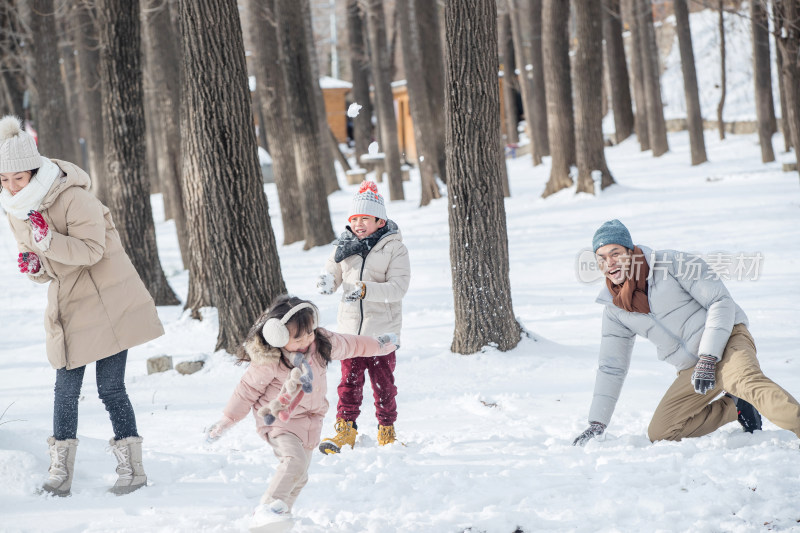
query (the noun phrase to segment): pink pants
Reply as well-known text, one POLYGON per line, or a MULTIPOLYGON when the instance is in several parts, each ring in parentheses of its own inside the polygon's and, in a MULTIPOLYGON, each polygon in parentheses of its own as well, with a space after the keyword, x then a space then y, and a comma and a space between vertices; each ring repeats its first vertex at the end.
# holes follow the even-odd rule
POLYGON ((360 409, 363 397, 363 388, 365 380, 364 374, 368 371, 373 391, 376 410, 376 416, 380 425, 388 426, 393 425, 397 417, 397 408, 395 399, 397 392, 393 374, 396 364, 396 354, 393 352, 384 356, 372 357, 359 357, 342 360, 341 365, 342 376, 338 389, 337 418, 355 422, 360 413, 360 409))

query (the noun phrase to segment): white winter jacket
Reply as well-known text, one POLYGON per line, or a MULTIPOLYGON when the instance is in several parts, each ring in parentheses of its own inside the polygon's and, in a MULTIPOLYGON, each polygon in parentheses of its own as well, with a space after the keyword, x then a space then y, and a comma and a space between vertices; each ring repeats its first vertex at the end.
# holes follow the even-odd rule
MULTIPOLYGON (((358 254, 352 255, 336 263, 336 248, 331 254, 324 269, 334 276, 334 292, 341 284, 343 291, 337 315, 339 333, 370 335, 377 335, 390 332, 395 333, 399 339, 402 323, 402 299, 408 288, 410 280, 410 265, 408 253, 396 224, 391 219, 387 223, 387 232, 369 251, 365 258, 358 254), (353 290, 357 281, 362 281, 366 287, 365 299, 351 303, 344 300, 344 295, 353 290)), ((349 232, 345 232, 339 242, 353 235, 349 232)))
POLYGON ((700 355, 712 355, 719 361, 735 324, 748 324, 746 315, 734 301, 723 283, 699 256, 671 250, 655 251, 640 245, 650 269, 648 280, 648 299, 651 312, 647 314, 628 312, 614 305, 610 292, 605 283, 596 301, 605 305, 602 326, 602 336, 594 395, 588 419, 608 425, 611 418, 629 367, 635 336, 639 335, 650 340, 656 345, 658 359, 671 363, 679 371, 695 366, 700 355))

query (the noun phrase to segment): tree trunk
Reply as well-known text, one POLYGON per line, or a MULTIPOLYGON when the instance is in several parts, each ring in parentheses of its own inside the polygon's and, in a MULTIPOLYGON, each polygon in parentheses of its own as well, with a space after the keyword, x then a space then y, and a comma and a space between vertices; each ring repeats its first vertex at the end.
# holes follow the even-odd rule
POLYGON ((531 21, 530 25, 532 34, 531 43, 531 63, 532 69, 529 73, 533 80, 534 103, 533 110, 533 124, 532 129, 535 143, 542 157, 551 155, 549 142, 547 110, 546 104, 543 62, 542 35, 542 0, 530 0, 529 16, 531 21))
POLYGON ((797 0, 782 0, 780 18, 781 28, 776 28, 779 51, 782 55, 782 73, 785 91, 786 107, 783 111, 787 114, 788 129, 788 133, 791 137, 791 142, 795 150, 795 156, 798 161, 798 148, 800 144, 800 99, 800 68, 798 64, 798 54, 800 50, 800 7, 797 0))
POLYGON ((531 147, 532 164, 536 166, 542 163, 542 155, 533 134, 534 121, 534 102, 536 98, 534 94, 532 70, 532 28, 530 27, 531 17, 529 16, 531 0, 508 0, 508 9, 510 13, 512 37, 516 66, 519 71, 518 79, 521 93, 526 130, 531 147))
POLYGON ((518 127, 518 111, 516 99, 516 90, 518 86, 516 82, 516 69, 515 54, 512 33, 510 13, 506 12, 499 15, 498 25, 499 45, 503 61, 503 96, 505 120, 505 127, 504 131, 507 144, 519 144, 518 127))
POLYGON ((180 303, 167 281, 159 260, 147 180, 145 176, 145 160, 142 71, 140 61, 140 37, 139 2, 135 0, 121 3, 110 0, 98 0, 98 8, 101 52, 100 63, 103 100, 103 116, 110 208, 124 247, 137 271, 157 305, 174 305, 180 303))
POLYGON ((409 102, 415 137, 418 158, 417 165, 420 171, 421 183, 421 195, 420 206, 428 205, 432 199, 441 197, 436 180, 436 158, 434 141, 435 137, 434 127, 431 121, 430 106, 427 96, 421 60, 423 52, 420 48, 419 33, 419 27, 416 20, 415 3, 411 0, 397 0, 395 5, 399 28, 402 35, 401 42, 409 96, 409 102))
POLYGON ((154 109, 159 126, 154 132, 156 136, 156 158, 159 177, 164 193, 164 201, 168 206, 175 224, 183 265, 189 265, 189 240, 183 203, 182 187, 180 182, 182 157, 180 150, 181 141, 180 118, 180 67, 181 61, 176 36, 173 32, 168 3, 163 0, 144 0, 143 7, 144 27, 148 72, 153 83, 154 93, 152 94, 154 109))
POLYGON ((719 22, 720 48, 720 53, 721 57, 720 64, 720 70, 721 74, 720 81, 720 99, 717 108, 717 114, 719 134, 721 140, 725 140, 725 126, 723 116, 723 112, 726 95, 726 55, 725 40, 724 17, 724 0, 719 0, 718 8, 719 10, 719 22))
POLYGON ((569 0, 543 0, 543 46, 545 89, 547 108, 547 120, 551 151, 551 173, 542 197, 546 197, 562 189, 572 186, 573 182, 570 173, 570 166, 576 163, 572 91, 568 42, 568 26, 570 9, 569 0))
POLYGON ((442 28, 439 22, 439 2, 428 0, 413 0, 415 4, 416 19, 419 26, 420 44, 420 49, 426 51, 422 55, 422 63, 425 74, 426 90, 430 107, 431 122, 434 126, 434 150, 436 162, 437 173, 443 182, 447 183, 445 152, 445 120, 444 113, 445 105, 443 53, 442 48, 442 28))
POLYGON ((627 20, 630 28, 632 54, 631 60, 632 83, 634 88, 635 118, 634 127, 640 146, 640 151, 646 151, 651 149, 647 112, 646 95, 643 66, 643 48, 640 30, 641 23, 638 15, 637 4, 638 0, 623 0, 624 20, 627 20))
POLYGON ((303 223, 305 238, 304 249, 330 244, 334 237, 322 168, 323 158, 319 151, 325 149, 318 144, 319 118, 314 98, 314 86, 320 83, 312 75, 309 53, 310 49, 306 41, 304 17, 306 0, 276 0, 276 19, 278 23, 278 40, 287 98, 288 125, 293 139, 296 168, 302 208, 300 213, 303 223))
POLYGON ((575 119, 576 153, 578 172, 576 192, 595 193, 593 172, 597 171, 601 172, 601 188, 604 189, 615 182, 608 169, 605 158, 602 125, 601 101, 602 95, 597 89, 602 83, 602 37, 603 5, 595 0, 575 0, 577 46, 575 52, 575 88, 576 100, 575 119))
POLYGON ((640 23, 639 28, 642 46, 642 70, 644 78, 645 94, 647 110, 650 143, 654 157, 659 157, 669 150, 664 117, 660 83, 660 71, 657 45, 653 23, 652 7, 649 0, 635 0, 640 23))
POLYGON ((348 0, 347 9, 347 19, 350 50, 350 61, 353 87, 351 93, 352 101, 361 106, 358 114, 352 119, 356 161, 360 164, 361 156, 368 153, 368 147, 372 139, 372 123, 371 119, 373 112, 370 100, 369 79, 369 58, 364 41, 363 16, 360 9, 358 0, 348 0))
POLYGON ((86 133, 86 142, 89 164, 88 170, 92 179, 92 192, 104 203, 109 203, 108 178, 106 174, 103 131, 102 96, 99 68, 99 44, 96 7, 87 2, 76 2, 71 8, 73 39, 76 48, 79 79, 78 103, 79 113, 83 120, 86 133))
POLYGON ((89 162, 84 159, 80 141, 84 137, 85 132, 80 119, 78 100, 77 68, 74 47, 71 36, 71 23, 65 3, 55 11, 56 25, 58 36, 58 48, 60 60, 60 66, 65 94, 70 130, 64 132, 66 144, 74 146, 76 160, 72 161, 77 164, 83 169, 87 168, 89 162))
POLYGON ((372 64, 373 82, 381 141, 381 149, 385 156, 385 168, 388 175, 390 200, 403 200, 404 198, 397 131, 397 124, 395 114, 389 67, 390 60, 386 44, 385 18, 383 5, 381 0, 367 0, 367 26, 370 45, 372 64))
POLYGON ((675 0, 673 4, 676 18, 676 30, 678 37, 682 71, 684 82, 684 92, 686 104, 687 122, 690 140, 691 158, 691 165, 697 165, 707 161, 704 139, 703 124, 699 99, 698 88, 689 19, 689 14, 686 0, 675 0))
POLYGON ((283 244, 286 245, 303 240, 305 235, 302 220, 298 221, 298 216, 303 210, 299 191, 292 136, 287 134, 286 129, 290 121, 287 106, 286 84, 279 54, 275 4, 275 0, 248 0, 246 6, 251 40, 255 55, 252 64, 256 78, 256 89, 264 120, 263 127, 269 145, 278 196, 284 236, 283 244))
POLYGON ((633 133, 634 125, 634 118, 631 99, 629 78, 622 35, 622 22, 620 4, 620 0, 603 0, 603 34, 606 44, 606 60, 610 81, 610 88, 615 127, 614 143, 618 144, 627 138, 633 133))
POLYGON ((789 152, 792 147, 791 134, 788 117, 789 113, 787 109, 786 97, 786 93, 784 84, 783 55, 781 51, 781 29, 783 25, 782 6, 777 2, 772 2, 772 8, 774 24, 774 35, 773 33, 776 49, 776 66, 778 73, 778 80, 780 101, 781 113, 781 128, 784 141, 784 151, 789 152))
POLYGON ((774 112, 771 107, 772 101, 771 60, 767 14, 762 4, 758 1, 751 1, 750 6, 750 13, 752 32, 755 96, 756 110, 759 138, 763 163, 771 162, 775 160, 772 142, 772 123, 774 119, 774 112))
POLYGON ((447 38, 445 52, 447 98, 446 109, 446 147, 449 182, 448 206, 450 235, 450 254, 455 316, 455 330, 451 351, 469 355, 488 345, 495 346, 503 352, 514 348, 520 340, 521 329, 513 313, 509 275, 509 260, 506 221, 501 180, 505 163, 498 149, 500 128, 496 19, 496 5, 494 0, 449 0, 445 6, 445 24, 447 38))
POLYGON ((16 7, 16 0, 7 0, 0 4, 0 111, 3 115, 10 114, 20 117, 24 117, 24 111, 23 104, 25 87, 24 72, 24 55, 17 42, 22 42, 19 17, 16 7))
POLYGON ((36 90, 38 95, 37 120, 35 126, 37 130, 39 149, 42 154, 50 158, 55 158, 80 163, 77 140, 72 134, 65 89, 61 74, 58 46, 58 35, 52 0, 31 0, 31 27, 35 28, 36 36, 29 44, 33 50, 33 68, 36 90))
POLYGON ((334 163, 337 154, 333 151, 338 151, 338 145, 331 142, 330 128, 327 119, 327 114, 324 104, 324 98, 320 84, 320 72, 312 24, 310 5, 309 1, 304 0, 302 18, 304 24, 305 42, 309 49, 309 63, 311 71, 311 76, 314 82, 311 88, 318 119, 318 142, 321 148, 318 152, 320 157, 320 168, 326 192, 330 194, 340 189, 334 163))
POLYGON ((207 226, 202 237, 206 240, 212 293, 219 312, 219 332, 217 347, 234 353, 255 320, 277 295, 285 292, 275 240, 270 221, 257 154, 257 143, 252 125, 252 114, 241 26, 236 0, 181 0, 182 41, 185 69, 183 111, 189 127, 183 130, 182 143, 184 181, 190 182, 196 196, 186 196, 187 203, 202 201, 194 208, 202 210, 207 226))

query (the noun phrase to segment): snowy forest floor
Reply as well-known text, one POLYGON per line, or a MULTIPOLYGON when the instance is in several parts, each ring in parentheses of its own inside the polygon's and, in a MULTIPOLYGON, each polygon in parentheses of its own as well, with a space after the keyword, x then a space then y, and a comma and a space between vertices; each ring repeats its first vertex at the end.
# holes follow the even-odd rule
MULTIPOLYGON (((539 197, 549 174, 549 163, 533 168, 528 157, 508 161, 512 196, 506 200, 512 295, 515 314, 528 333, 514 350, 502 353, 490 348, 466 357, 449 351, 454 326, 446 197, 419 209, 419 176, 405 184, 406 201, 387 202, 388 215, 398 223, 411 256, 412 281, 404 303, 404 326, 396 373, 399 392, 398 444, 379 448, 370 387, 366 384, 357 447, 334 457, 314 453, 309 482, 295 505, 295 532, 410 532, 659 531, 800 531, 800 451, 796 437, 765 420, 764 430, 751 436, 733 423, 708 436, 676 443, 650 444, 645 432, 654 408, 675 376, 673 368, 657 360, 652 344, 638 340, 631 369, 606 439, 575 449, 571 440, 586 427, 600 340, 601 307, 594 301, 601 284, 578 281, 576 259, 590 245, 593 232, 605 219, 620 218, 630 229, 636 244, 710 254, 762 254, 758 279, 726 282, 731 293, 748 315, 764 372, 793 394, 800 397, 800 282, 800 198, 797 172, 781 173, 780 162, 761 164, 757 136, 730 136, 724 142, 706 132, 709 163, 690 168, 687 133, 669 134, 671 152, 657 159, 639 149, 635 137, 605 151, 617 185, 594 196, 563 191, 545 201, 539 197)), ((193 321, 179 306, 158 308, 167 335, 130 351, 127 381, 144 444, 144 464, 150 479, 148 487, 121 498, 105 493, 115 479, 113 455, 105 451, 112 429, 94 386, 94 365, 88 366, 80 408, 79 440, 72 497, 61 499, 35 495, 49 466, 45 439, 50 435, 54 373, 46 361, 42 321, 47 289, 27 281, 16 269, 16 247, 6 223, 0 224, 0 325, 0 414, 0 503, 0 531, 18 531, 242 531, 277 463, 268 445, 256 436, 252 419, 244 421, 213 446, 203 442, 203 429, 215 421, 243 371, 226 352, 215 352, 216 311, 206 309, 203 321, 193 321), (190 377, 171 372, 147 376, 147 357, 170 354, 176 362, 204 359, 206 368, 190 377)), ((278 250, 288 291, 320 304, 322 325, 335 330, 339 297, 315 294, 315 278, 331 249, 323 246, 305 252, 298 242, 278 250)), ((176 293, 185 298, 188 278, 181 265, 173 223, 164 221, 160 195, 152 197, 162 264, 176 293)), ((345 186, 329 200, 337 234, 342 229, 355 186, 345 186)), ((334 362, 328 374, 329 410, 322 436, 332 434, 340 365, 334 362)), ((283 239, 274 184, 265 187, 278 243, 283 239)), ((378 186, 388 198, 387 183, 378 186)))

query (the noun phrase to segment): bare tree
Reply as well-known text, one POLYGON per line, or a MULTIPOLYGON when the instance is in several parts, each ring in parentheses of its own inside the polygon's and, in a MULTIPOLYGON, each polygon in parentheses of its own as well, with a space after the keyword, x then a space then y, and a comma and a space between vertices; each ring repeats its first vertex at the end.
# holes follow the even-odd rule
POLYGON ((446 102, 446 134, 451 266, 455 314, 455 330, 451 351, 463 354, 473 353, 488 345, 494 345, 504 352, 518 345, 521 329, 514 316, 511 298, 507 233, 501 181, 505 162, 498 148, 500 128, 496 18, 496 0, 449 0, 445 6, 446 45, 445 52, 447 98, 446 102))
POLYGON ((788 129, 783 135, 790 135, 796 156, 800 145, 800 97, 800 65, 798 65, 798 57, 800 53, 800 2, 796 0, 781 0, 778 12, 778 21, 781 25, 775 29, 779 52, 782 56, 782 69, 781 73, 784 85, 786 105, 781 111, 787 114, 788 129))
POLYGON ((614 183, 605 159, 602 126, 601 102, 602 94, 596 88, 602 84, 602 4, 594 0, 574 0, 576 19, 575 82, 576 105, 575 114, 576 153, 578 172, 576 192, 595 193, 593 171, 601 172, 601 188, 604 189, 614 183))
POLYGON ((386 35, 384 9, 382 0, 366 0, 367 8, 367 27, 371 53, 373 80, 376 106, 378 117, 378 125, 380 129, 381 148, 385 156, 385 167, 388 175, 390 200, 402 200, 404 197, 397 132, 397 124, 394 109, 393 97, 391 88, 390 63, 386 41, 386 35))
POLYGON ((634 16, 638 16, 639 44, 643 49, 641 54, 647 112, 650 143, 654 157, 659 157, 669 150, 664 117, 660 83, 660 71, 651 4, 649 0, 634 0, 636 11, 634 16))
POLYGON ((615 125, 615 143, 620 143, 634 132, 634 119, 631 99, 629 78, 622 35, 622 22, 620 4, 620 0, 603 0, 603 34, 606 44, 606 60, 609 75, 611 99, 615 125))
POLYGON ((775 119, 772 101, 771 60, 768 23, 767 13, 759 0, 750 1, 750 10, 753 50, 755 98, 759 138, 763 163, 771 162, 775 160, 772 143, 773 123, 775 119))
POLYGON ((336 157, 340 155, 338 146, 328 124, 326 110, 324 104, 324 98, 320 84, 320 73, 312 24, 310 4, 309 0, 304 0, 302 4, 303 10, 302 14, 303 28, 305 32, 305 42, 308 47, 309 66, 314 83, 310 86, 317 115, 318 137, 318 142, 321 148, 318 153, 320 158, 320 168, 326 191, 329 194, 339 189, 338 180, 334 163, 336 157))
POLYGON ((182 44, 185 68, 184 94, 182 111, 188 126, 182 136, 183 174, 194 194, 186 197, 187 203, 202 202, 194 207, 203 211, 205 225, 202 237, 207 243, 205 250, 213 276, 209 276, 213 300, 219 311, 219 332, 217 347, 233 353, 257 317, 277 295, 285 292, 275 240, 270 221, 257 154, 257 143, 251 123, 252 115, 241 26, 235 0, 181 0, 182 44))
POLYGON ((725 139, 725 126, 723 116, 723 112, 726 96, 727 83, 726 82, 726 52, 725 39, 724 16, 724 0, 718 0, 719 18, 720 54, 720 99, 717 108, 717 115, 719 134, 721 140, 725 139))
POLYGON ((157 305, 174 305, 180 303, 167 281, 159 260, 147 181, 144 170, 144 126, 142 72, 140 60, 141 40, 138 0, 122 3, 111 0, 98 0, 98 8, 101 52, 100 64, 103 100, 103 113, 109 199, 109 206, 119 231, 122 243, 136 269, 157 305))
POLYGON ((623 0, 623 18, 627 21, 630 28, 632 53, 631 60, 632 83, 634 88, 635 118, 634 126, 641 152, 651 149, 648 120, 642 55, 643 51, 640 42, 640 18, 637 14, 637 0, 623 0))
POLYGON ((350 49, 350 62, 353 86, 351 93, 353 102, 362 107, 359 112, 352 120, 356 162, 360 161, 360 157, 368 152, 368 148, 372 137, 372 107, 370 99, 369 80, 369 58, 365 43, 363 17, 358 0, 347 0, 347 16, 348 34, 350 49))
POLYGON ((684 92, 686 104, 687 122, 690 140, 691 160, 691 165, 697 165, 707 161, 704 139, 703 124, 699 99, 698 88, 689 19, 689 14, 686 0, 675 0, 673 4, 676 18, 676 30, 678 37, 682 71, 684 82, 684 92))
POLYGON ((576 163, 574 124, 568 36, 568 26, 570 11, 570 2, 566 0, 543 0, 543 45, 545 88, 548 130, 551 149, 551 173, 542 196, 546 197, 562 189, 572 186, 573 182, 570 173, 570 167, 576 163))
POLYGON ((549 154, 546 105, 544 97, 544 79, 542 69, 542 0, 508 0, 516 64, 520 72, 519 78, 526 124, 532 145, 531 150, 533 165, 542 164, 542 157, 549 154))
POLYGON ((791 134, 788 117, 789 113, 787 109, 786 96, 786 91, 784 86, 783 65, 783 55, 781 52, 781 29, 783 25, 782 16, 782 6, 780 2, 774 1, 772 3, 773 27, 773 33, 776 50, 776 63, 781 111, 781 124, 782 136, 784 140, 784 151, 788 153, 792 146, 791 134))
POLYGON ((294 144, 295 161, 302 206, 301 214, 305 237, 304 249, 331 243, 334 238, 325 185, 322 175, 323 158, 319 151, 325 149, 318 144, 319 118, 314 98, 314 86, 320 83, 312 75, 308 46, 306 39, 304 16, 307 0, 275 0, 280 58, 283 70, 287 101, 287 109, 290 120, 288 124, 294 144))
POLYGON ((23 33, 16 8, 16 0, 7 0, 0 3, 0 114, 12 114, 20 117, 24 116, 23 104, 25 87, 24 72, 24 56, 19 45, 23 33))
POLYGON ((302 212, 302 207, 295 163, 294 147, 291 135, 286 135, 286 126, 290 121, 287 105, 286 84, 279 54, 275 0, 247 0, 246 11, 249 22, 250 36, 255 55, 253 65, 256 78, 256 88, 263 118, 262 128, 266 134, 273 163, 273 170, 279 200, 284 236, 283 244, 286 245, 303 240, 305 234, 301 219, 298 224, 298 214, 302 212))
POLYGON ((99 41, 96 8, 93 3, 80 1, 71 5, 73 39, 78 67, 78 109, 84 123, 85 139, 89 165, 88 170, 92 177, 92 190, 99 199, 105 203, 108 201, 108 190, 105 163, 105 156, 103 134, 102 95, 99 68, 99 41))
POLYGON ((437 174, 443 182, 447 182, 446 173, 445 150, 445 123, 444 114, 445 104, 444 81, 444 63, 442 47, 442 28, 439 22, 439 2, 428 0, 413 0, 415 4, 416 19, 419 26, 420 49, 425 51, 422 55, 422 62, 431 116, 431 122, 434 126, 435 135, 434 139, 437 174))
POLYGON ((145 51, 147 59, 147 69, 153 84, 154 91, 151 95, 156 118, 154 131, 156 140, 155 153, 159 179, 162 185, 165 203, 169 205, 169 210, 175 223, 180 250, 184 265, 189 265, 189 237, 183 205, 182 187, 180 183, 182 158, 180 150, 181 141, 180 118, 180 70, 181 59, 176 35, 172 30, 169 3, 163 0, 144 0, 142 5, 145 51))
POLYGON ((508 144, 515 144, 519 142, 518 130, 518 109, 516 99, 516 93, 518 86, 516 75, 516 66, 510 16, 507 9, 501 11, 498 5, 499 14, 498 19, 498 36, 500 53, 503 60, 503 97, 505 120, 505 136, 508 144))
POLYGON ((53 0, 31 0, 31 27, 36 28, 37 36, 29 43, 33 50, 35 87, 38 96, 37 117, 36 127, 39 135, 38 140, 41 152, 50 157, 68 160, 76 163, 80 161, 77 148, 78 144, 70 123, 64 83, 61 74, 58 46, 58 35, 53 0))
POLYGON ((420 47, 419 31, 414 0, 397 0, 395 7, 401 35, 401 42, 409 96, 409 102, 415 137, 421 181, 421 195, 420 206, 428 205, 432 199, 441 197, 436 180, 436 174, 435 131, 430 110, 430 104, 424 79, 425 74, 421 60, 423 51, 420 47))

